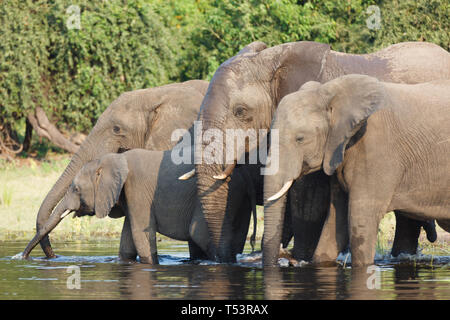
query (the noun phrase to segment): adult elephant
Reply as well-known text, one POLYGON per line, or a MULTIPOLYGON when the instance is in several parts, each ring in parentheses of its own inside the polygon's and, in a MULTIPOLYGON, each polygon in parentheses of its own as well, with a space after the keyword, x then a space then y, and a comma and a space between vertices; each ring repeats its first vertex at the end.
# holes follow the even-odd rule
MULTIPOLYGON (((269 129, 273 114, 279 101, 286 95, 299 89, 301 85, 310 80, 324 82, 345 74, 355 73, 371 75, 385 81, 405 83, 415 83, 444 78, 450 78, 450 56, 445 50, 436 45, 428 43, 400 43, 372 54, 360 55, 339 53, 331 50, 329 45, 315 42, 302 41, 279 45, 269 48, 262 42, 254 42, 242 49, 239 53, 222 64, 215 73, 209 85, 207 93, 203 101, 199 118, 202 122, 204 135, 209 129, 216 129, 224 135, 227 129, 269 129)), ((316 248, 324 221, 327 216, 330 200, 330 179, 322 173, 317 173, 297 182, 291 189, 289 194, 292 219, 294 226, 294 257, 309 259, 315 251, 319 253, 323 260, 335 260, 335 252, 329 252, 327 246, 316 248)), ((203 161, 196 166, 198 178, 198 190, 204 213, 215 245, 219 248, 219 260, 226 261, 232 259, 224 246, 222 239, 231 227, 224 218, 228 195, 229 174, 236 164, 224 165, 225 159, 219 163, 203 156, 203 161)), ((264 236, 264 251, 267 245, 278 249, 280 241, 264 236)), ((284 204, 272 207, 265 217, 269 217, 272 211, 284 210, 284 204)), ((263 176, 257 175, 254 186, 263 185, 263 176)), ((203 139, 202 146, 203 150, 208 149, 211 139, 203 139)), ((415 248, 404 248, 406 252, 416 252, 415 248)), ((265 220, 265 228, 269 226, 270 218, 265 220)), ((345 205, 345 198, 341 195, 340 202, 345 205)), ((223 146, 226 151, 226 139, 223 139, 223 146)), ((417 244, 417 238, 408 242, 417 244)), ((400 229, 406 227, 399 224, 400 229)))
MULTIPOLYGON (((272 126, 284 138, 274 152, 279 154, 280 164, 277 174, 266 177, 266 185, 278 187, 280 192, 267 196, 268 203, 279 200, 288 191, 284 186, 290 186, 293 180, 317 171, 323 171, 330 176, 336 172, 339 184, 348 194, 348 210, 337 213, 341 220, 348 220, 348 225, 337 228, 338 234, 349 234, 353 266, 373 265, 379 222, 386 212, 399 209, 405 216, 425 221, 436 219, 441 227, 450 233, 450 158, 450 79, 410 85, 382 82, 373 77, 354 74, 340 77, 323 84, 314 81, 306 83, 300 90, 284 97, 278 107, 272 126)), ((275 226, 283 223, 283 217, 270 216, 269 228, 265 230, 265 239, 282 239, 275 226)), ((273 258, 276 254, 263 249, 267 254, 265 264, 277 262, 273 258)))
MULTIPOLYGON (((78 152, 74 154, 69 164, 47 195, 42 203, 37 216, 36 228, 38 232, 48 219, 52 211, 64 195, 75 176, 84 164, 105 154, 120 152, 136 148, 142 148, 150 150, 169 150, 178 142, 171 140, 172 132, 176 129, 189 129, 197 117, 201 103, 209 83, 201 80, 192 80, 158 87, 137 90, 124 93, 111 103, 99 118, 96 124, 80 147, 78 152)), ((48 258, 55 257, 48 236, 45 236, 40 242, 41 247, 48 258)), ((122 238, 131 236, 129 221, 125 220, 122 232, 122 238)), ((130 241, 123 241, 124 244, 130 241)))

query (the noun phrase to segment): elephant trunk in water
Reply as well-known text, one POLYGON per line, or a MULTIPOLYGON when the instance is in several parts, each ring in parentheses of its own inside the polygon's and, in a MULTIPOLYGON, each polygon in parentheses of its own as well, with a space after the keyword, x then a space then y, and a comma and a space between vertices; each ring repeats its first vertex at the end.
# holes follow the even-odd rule
POLYGON ((54 211, 47 220, 45 224, 40 227, 37 231, 35 236, 29 243, 22 254, 22 257, 26 259, 37 244, 43 240, 46 236, 48 240, 48 234, 61 222, 63 218, 69 214, 72 210, 68 209, 65 197, 56 207, 54 211))
POLYGON ((225 238, 232 234, 231 233, 232 225, 230 220, 225 218, 225 214, 227 207, 228 192, 229 190, 228 181, 217 180, 213 176, 222 172, 222 169, 220 165, 207 165, 203 164, 196 167, 196 172, 198 172, 197 181, 200 200, 201 198, 202 207, 211 237, 216 250, 216 259, 221 262, 233 262, 233 258, 231 253, 231 249, 225 245, 230 242, 225 238))
MULTIPOLYGON (((54 208, 63 197, 70 185, 77 172, 80 170, 83 165, 94 158, 94 156, 90 150, 95 150, 90 146, 97 145, 94 141, 98 130, 93 130, 83 143, 78 151, 72 158, 69 164, 45 198, 39 209, 36 222, 36 230, 38 235, 41 229, 45 226, 54 208)), ((40 244, 47 258, 51 258, 55 257, 48 235, 46 233, 40 240, 40 244)))

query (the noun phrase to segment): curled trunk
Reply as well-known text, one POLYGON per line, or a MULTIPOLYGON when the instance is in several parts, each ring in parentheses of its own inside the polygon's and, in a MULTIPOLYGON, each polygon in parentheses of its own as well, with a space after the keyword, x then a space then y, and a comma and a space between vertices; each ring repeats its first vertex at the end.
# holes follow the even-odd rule
MULTIPOLYGON (((86 162, 90 160, 87 144, 88 144, 86 140, 85 142, 78 152, 72 158, 69 164, 64 171, 45 198, 39 209, 36 222, 36 231, 38 235, 42 228, 47 222, 54 208, 63 197, 70 185, 76 174, 86 162)), ((39 242, 47 258, 53 258, 55 255, 51 246, 49 238, 46 233, 39 242)))
POLYGON ((48 240, 48 234, 61 222, 64 217, 63 214, 67 209, 66 202, 64 198, 58 205, 50 216, 46 221, 46 223, 41 226, 37 231, 35 236, 29 243, 21 256, 26 259, 37 244, 42 241, 46 236, 48 240))

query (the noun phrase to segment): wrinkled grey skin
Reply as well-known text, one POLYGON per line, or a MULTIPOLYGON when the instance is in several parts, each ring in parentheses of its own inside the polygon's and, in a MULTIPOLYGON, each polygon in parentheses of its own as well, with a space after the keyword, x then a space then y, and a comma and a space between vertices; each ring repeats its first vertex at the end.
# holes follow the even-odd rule
MULTIPOLYGON (((335 236, 349 238, 352 257, 352 267, 373 264, 379 223, 387 211, 400 210, 404 216, 423 221, 435 219, 441 227, 450 233, 450 125, 450 79, 412 85, 379 82, 376 78, 360 75, 347 75, 325 83, 307 82, 299 91, 284 97, 280 103, 273 121, 272 130, 278 130, 282 139, 279 147, 280 169, 276 175, 266 177, 267 182, 279 189, 284 183, 323 170, 330 177, 336 172, 339 186, 348 193, 348 210, 336 211, 336 221, 349 221, 337 225, 335 236)), ((265 216, 268 228, 264 230, 264 241, 279 243, 281 236, 279 229, 270 227, 283 224, 283 217, 270 209, 272 203, 267 200, 265 216)), ((273 253, 264 244, 263 257, 265 265, 276 264, 276 249, 273 253)), ((285 196, 272 201, 285 201, 285 196)), ((265 194, 266 199, 272 195, 265 194)))
MULTIPOLYGON (((396 44, 372 54, 362 55, 344 54, 330 50, 329 45, 313 42, 298 42, 288 43, 268 48, 261 42, 255 42, 242 49, 239 53, 222 64, 214 74, 203 102, 199 119, 203 121, 203 131, 216 128, 225 134, 226 129, 269 129, 277 105, 284 96, 298 90, 303 83, 312 80, 324 82, 345 74, 356 73, 371 75, 385 81, 404 83, 417 83, 435 79, 450 78, 450 56, 445 50, 433 44, 420 42, 396 44)), ((320 231, 327 216, 330 202, 330 178, 319 172, 294 183, 288 196, 289 215, 291 216, 294 236, 294 258, 310 260, 314 252, 321 252, 323 248, 317 247, 320 231)), ((224 170, 226 166, 222 164, 208 164, 204 162, 196 166, 200 199, 214 243, 219 248, 223 247, 221 237, 228 232, 229 225, 223 220, 223 212, 227 205, 229 180, 222 181, 212 178, 224 170)), ((257 174, 251 176, 257 189, 262 193, 264 177, 257 174)), ((227 250, 219 250, 221 261, 227 261, 230 257, 227 250)), ((324 258, 334 262, 333 253, 320 255, 324 258)), ((416 252, 417 246, 402 249, 407 252, 416 252)), ((203 148, 208 146, 209 141, 203 141, 203 148)), ((418 243, 415 237, 409 244, 418 243)), ((404 228, 400 222, 396 228, 404 228)), ((277 210, 285 210, 280 206, 277 210)), ((272 244, 278 248, 279 244, 272 244)), ((248 168, 253 166, 244 165, 248 168)))
MULTIPOLYGON (((198 114, 199 108, 207 88, 208 82, 200 80, 192 80, 181 83, 171 84, 159 87, 144 89, 123 93, 104 111, 76 154, 74 154, 69 164, 43 201, 37 215, 36 230, 39 231, 46 222, 56 205, 61 200, 75 176, 84 164, 105 154, 113 152, 120 152, 135 148, 143 148, 151 150, 167 150, 173 147, 178 141, 171 141, 172 131, 179 128, 186 129, 191 127, 198 114)), ((48 258, 55 257, 47 236, 41 240, 41 247, 48 258)), ((123 236, 129 233, 125 228, 129 225, 125 220, 123 236)))
MULTIPOLYGON (((142 263, 158 264, 156 240, 156 232, 177 240, 188 241, 191 259, 215 259, 214 247, 210 245, 210 237, 197 195, 195 178, 184 181, 176 179, 185 172, 195 168, 192 164, 174 164, 171 158, 171 151, 152 151, 140 149, 136 149, 118 154, 112 153, 103 156, 99 159, 87 163, 77 174, 65 195, 46 224, 30 243, 24 252, 27 256, 37 243, 63 220, 61 216, 66 210, 75 211, 75 216, 95 215, 100 218, 125 215, 129 220, 131 236, 120 239, 129 243, 121 243, 119 257, 124 261, 134 260, 138 254, 142 263)), ((236 227, 229 242, 235 255, 242 252, 247 236, 253 201, 249 197, 255 192, 244 184, 238 172, 236 172, 236 183, 233 189, 233 203, 228 212, 229 216, 234 217, 236 227)))

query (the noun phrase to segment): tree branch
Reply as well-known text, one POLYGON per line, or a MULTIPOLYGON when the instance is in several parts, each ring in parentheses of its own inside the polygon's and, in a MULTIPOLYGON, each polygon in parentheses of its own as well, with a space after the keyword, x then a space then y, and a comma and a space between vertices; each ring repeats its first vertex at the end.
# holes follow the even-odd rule
POLYGON ((76 153, 79 147, 64 137, 60 131, 49 121, 44 111, 41 107, 36 107, 34 113, 28 114, 27 119, 35 131, 40 137, 44 137, 51 141, 55 145, 71 153, 76 153))

